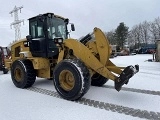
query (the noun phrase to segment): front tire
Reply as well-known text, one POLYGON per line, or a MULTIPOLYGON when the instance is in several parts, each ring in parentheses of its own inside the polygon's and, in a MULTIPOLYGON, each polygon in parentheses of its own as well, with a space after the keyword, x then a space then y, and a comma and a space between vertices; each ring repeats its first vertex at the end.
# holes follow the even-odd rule
POLYGON ((22 59, 24 60, 17 60, 13 62, 11 69, 11 77, 13 82, 16 87, 21 88, 26 88, 31 87, 34 83, 36 78, 36 74, 31 61, 26 59, 22 59))
POLYGON ((53 74, 53 79, 55 87, 55 88, 61 97, 68 100, 77 100, 83 97, 84 94, 89 90, 91 82, 90 79, 90 74, 88 69, 87 68, 80 60, 76 59, 66 59, 58 63, 58 64, 55 68, 53 74))

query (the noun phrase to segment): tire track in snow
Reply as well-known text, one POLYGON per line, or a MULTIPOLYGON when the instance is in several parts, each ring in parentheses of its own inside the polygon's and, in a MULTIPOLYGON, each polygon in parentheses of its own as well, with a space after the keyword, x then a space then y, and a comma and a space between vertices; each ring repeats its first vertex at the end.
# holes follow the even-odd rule
MULTIPOLYGON (((136 109, 123 106, 114 104, 108 103, 103 102, 89 99, 85 98, 83 98, 77 101, 72 101, 79 104, 83 104, 84 105, 93 107, 106 110, 109 111, 116 112, 122 114, 129 115, 135 117, 149 119, 156 120, 160 120, 160 113, 158 112, 149 111, 145 110, 136 109)), ((34 87, 29 87, 31 88, 27 88, 27 90, 35 92, 42 94, 47 95, 61 99, 64 99, 60 97, 58 93, 50 90, 34 87)))
MULTIPOLYGON (((152 95, 156 95, 160 96, 160 91, 156 91, 146 90, 131 88, 124 87, 123 86, 121 90, 125 91, 134 92, 146 94, 152 95)), ((102 88, 116 89, 114 87, 114 86, 107 85, 103 85, 102 88)))

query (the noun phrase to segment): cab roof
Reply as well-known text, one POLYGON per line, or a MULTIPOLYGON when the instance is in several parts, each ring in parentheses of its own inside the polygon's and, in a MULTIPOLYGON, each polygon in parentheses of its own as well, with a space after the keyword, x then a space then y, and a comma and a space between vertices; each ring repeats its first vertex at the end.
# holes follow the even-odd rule
POLYGON ((30 20, 40 16, 46 16, 53 15, 51 16, 55 15, 53 16, 59 18, 66 20, 64 19, 68 19, 58 15, 56 15, 53 13, 43 13, 45 14, 40 14, 36 16, 30 18, 27 20, 30 20))

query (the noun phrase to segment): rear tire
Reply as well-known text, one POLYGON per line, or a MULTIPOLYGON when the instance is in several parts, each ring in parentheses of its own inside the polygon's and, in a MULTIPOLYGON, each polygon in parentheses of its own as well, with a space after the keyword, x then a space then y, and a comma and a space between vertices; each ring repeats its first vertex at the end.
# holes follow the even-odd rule
POLYGON ((109 80, 98 73, 95 73, 91 78, 91 85, 94 86, 99 86, 100 87, 104 85, 104 84, 109 80))
POLYGON ((13 62, 11 69, 11 77, 13 82, 16 87, 21 88, 26 88, 31 87, 34 83, 36 78, 36 74, 31 61, 26 59, 22 59, 24 60, 17 60, 13 62))
POLYGON ((53 79, 55 87, 55 88, 61 97, 68 100, 77 100, 83 97, 84 94, 89 90, 91 82, 90 79, 90 74, 88 69, 87 68, 80 60, 76 59, 66 59, 58 63, 58 64, 55 68, 53 74, 53 79))

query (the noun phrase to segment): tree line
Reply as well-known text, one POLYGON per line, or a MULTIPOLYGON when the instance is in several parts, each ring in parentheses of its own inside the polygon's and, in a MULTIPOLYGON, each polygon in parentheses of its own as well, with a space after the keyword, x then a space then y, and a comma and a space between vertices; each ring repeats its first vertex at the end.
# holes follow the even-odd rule
POLYGON ((129 31, 129 27, 124 24, 124 22, 121 22, 117 27, 117 28, 108 32, 105 32, 105 34, 107 37, 110 43, 110 44, 119 46, 119 47, 123 49, 125 45, 127 45, 132 48, 135 49, 137 49, 143 46, 145 46, 149 44, 155 44, 156 42, 156 40, 160 39, 160 17, 156 18, 152 22, 144 21, 143 22, 133 26, 129 31))

